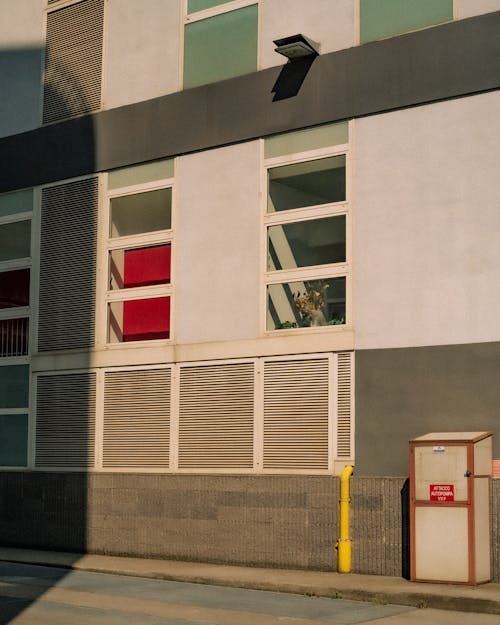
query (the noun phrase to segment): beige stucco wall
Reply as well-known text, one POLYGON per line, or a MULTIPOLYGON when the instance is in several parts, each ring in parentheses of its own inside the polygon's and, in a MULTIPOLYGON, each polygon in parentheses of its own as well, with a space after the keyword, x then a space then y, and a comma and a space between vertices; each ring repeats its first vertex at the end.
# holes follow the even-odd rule
POLYGON ((455 19, 467 18, 472 16, 500 10, 500 0, 454 0, 454 15, 455 19))
POLYGON ((259 279, 260 209, 259 198, 260 144, 256 141, 181 157, 176 162, 176 213, 174 226, 175 234, 175 341, 182 343, 252 338, 257 336, 259 315, 259 279))
POLYGON ((287 0, 262 0, 260 44, 260 67, 264 68, 284 64, 287 59, 273 51, 275 46, 272 40, 300 33, 319 43, 321 54, 354 46, 354 37, 355 29, 354 16, 355 0, 287 0))
POLYGON ((132 2, 128 0, 109 0, 105 20, 104 89, 103 97, 105 107, 109 108, 149 99, 179 90, 179 61, 182 9, 182 0, 149 0, 145 2, 132 2))
POLYGON ((355 121, 353 203, 354 225, 354 290, 353 303, 357 349, 479 342, 500 340, 498 277, 500 273, 500 247, 497 240, 500 227, 500 190, 498 179, 500 117, 500 93, 494 92, 361 119, 355 121))
POLYGON ((43 16, 45 4, 44 0, 1 0, 0 5, 0 137, 27 131, 37 127, 40 123, 41 107, 41 85, 43 61, 43 16))

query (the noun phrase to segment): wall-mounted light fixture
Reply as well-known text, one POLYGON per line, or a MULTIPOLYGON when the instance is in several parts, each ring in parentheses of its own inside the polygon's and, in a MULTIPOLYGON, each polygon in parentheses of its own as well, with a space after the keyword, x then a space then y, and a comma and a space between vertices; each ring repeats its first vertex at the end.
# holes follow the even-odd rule
POLYGON ((291 36, 275 40, 273 41, 276 46, 275 51, 291 60, 300 59, 306 57, 311 57, 319 55, 319 44, 310 40, 310 39, 301 34, 291 36))

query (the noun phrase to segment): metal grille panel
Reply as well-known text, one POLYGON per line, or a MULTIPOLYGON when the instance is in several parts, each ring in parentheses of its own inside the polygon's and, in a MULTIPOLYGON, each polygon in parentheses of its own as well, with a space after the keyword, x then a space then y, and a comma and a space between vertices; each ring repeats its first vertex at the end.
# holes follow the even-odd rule
POLYGON ((327 358, 304 360, 274 361, 265 362, 264 367, 264 468, 315 469, 328 469, 329 362, 327 358))
POLYGON ((43 122, 47 123, 98 110, 101 105, 101 91, 104 0, 85 0, 84 1, 50 12, 47 17, 47 44, 45 64, 43 122))
POLYGON ((353 354, 348 352, 337 354, 337 458, 351 459, 353 457, 352 440, 352 416, 353 411, 352 390, 353 368, 353 354))
POLYGON ((92 467, 94 463, 96 388, 95 373, 85 372, 76 374, 42 376, 38 377, 37 389, 35 467, 92 467))
POLYGON ((137 370, 105 372, 103 463, 104 467, 120 467, 169 468, 169 459, 170 404, 171 398, 171 369, 158 369, 156 370, 137 370))
POLYGON ((254 373, 254 363, 240 363, 181 368, 180 377, 179 436, 179 468, 252 468, 253 464, 254 373))
POLYGON ((91 347, 94 343, 95 325, 96 250, 98 195, 98 184, 97 177, 44 189, 42 197, 40 268, 40 291, 38 337, 38 351, 91 347))

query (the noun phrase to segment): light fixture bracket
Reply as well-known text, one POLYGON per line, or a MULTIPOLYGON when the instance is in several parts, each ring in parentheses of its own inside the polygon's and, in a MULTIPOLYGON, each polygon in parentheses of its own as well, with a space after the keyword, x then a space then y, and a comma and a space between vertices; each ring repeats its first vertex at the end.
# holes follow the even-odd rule
POLYGON ((313 41, 301 34, 298 34, 278 39, 273 41, 276 46, 275 51, 280 54, 286 57, 291 61, 309 57, 317 56, 319 53, 319 44, 313 41))

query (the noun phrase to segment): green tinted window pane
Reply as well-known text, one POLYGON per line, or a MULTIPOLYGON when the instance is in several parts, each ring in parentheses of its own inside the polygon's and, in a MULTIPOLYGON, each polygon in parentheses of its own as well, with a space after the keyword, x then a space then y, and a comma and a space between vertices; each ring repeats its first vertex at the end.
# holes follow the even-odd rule
POLYGON ((28 406, 29 400, 29 365, 10 365, 0 367, 0 408, 24 408, 28 406))
POLYGON ((188 14, 210 8, 231 2, 233 0, 188 0, 188 14))
POLYGON ((257 4, 251 6, 221 14, 217 16, 186 25, 185 30, 184 65, 184 88, 192 87, 213 82, 256 71, 257 65, 257 4))
POLYGON ((345 155, 299 163, 268 169, 268 212, 279 211, 338 202, 345 200, 345 155))
POLYGON ((118 237, 146 233, 171 228, 171 208, 172 192, 171 188, 167 188, 119 197, 111 199, 110 237, 118 237))
POLYGON ((27 466, 27 460, 28 422, 28 415, 0 415, 0 466, 27 466))
POLYGON ((113 189, 166 179, 174 177, 174 159, 157 161, 131 167, 121 168, 108 173, 108 188, 113 189))
POLYGON ((309 150, 344 144, 348 142, 348 122, 342 122, 337 124, 332 124, 299 131, 295 132, 285 133, 265 139, 265 143, 264 152, 265 158, 271 158, 283 155, 298 153, 309 150))
POLYGON ((17 222, 0 225, 0 261, 30 257, 31 222, 31 220, 17 222))
POLYGON ((288 329, 292 328, 305 327, 336 326, 345 324, 346 314, 345 304, 346 282, 345 277, 332 277, 318 280, 300 281, 269 285, 267 289, 267 330, 288 329))
POLYGON ((301 267, 343 262, 346 260, 346 219, 344 215, 322 219, 311 220, 268 227, 268 271, 287 269, 293 269, 301 267))
POLYGON ((33 190, 25 190, 22 191, 0 195, 0 217, 26 212, 29 212, 33 210, 33 190))
POLYGON ((453 19, 453 0, 360 0, 360 42, 364 43, 451 20, 453 19))

